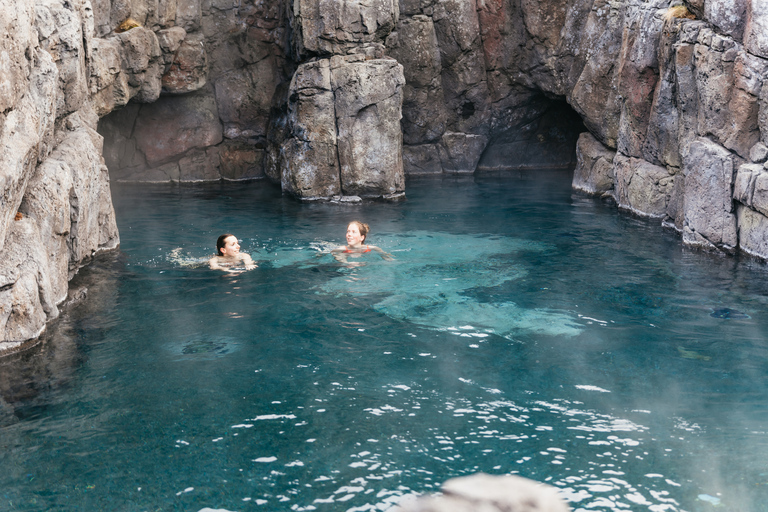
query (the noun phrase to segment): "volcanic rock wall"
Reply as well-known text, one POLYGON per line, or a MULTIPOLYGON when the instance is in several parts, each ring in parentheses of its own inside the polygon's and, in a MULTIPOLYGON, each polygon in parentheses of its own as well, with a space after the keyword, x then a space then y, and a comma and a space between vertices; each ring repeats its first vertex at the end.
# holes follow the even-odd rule
POLYGON ((768 88, 764 87, 768 78, 768 4, 758 0, 717 1, 708 0, 670 9, 667 2, 628 2, 618 5, 615 14, 604 14, 603 30, 599 32, 589 23, 583 29, 588 33, 599 33, 598 52, 589 57, 581 75, 589 78, 574 87, 568 101, 583 115, 590 132, 582 135, 578 143, 579 164, 575 172, 574 187, 587 192, 613 196, 620 207, 645 216, 659 218, 682 233, 684 244, 728 252, 741 251, 768 258, 768 220, 763 188, 768 176, 768 88), (597 87, 610 98, 597 116, 594 103, 585 102, 584 91, 597 87), (607 59, 610 54, 618 57, 615 61, 607 59))
POLYGON ((402 198, 407 175, 506 171, 514 168, 575 167, 574 188, 614 198, 621 208, 659 219, 683 233, 683 243, 730 252, 740 250, 768 259, 768 88, 768 8, 763 0, 690 0, 678 10, 677 0, 299 0, 5 0, 0 5, 0 160, 2 164, 0 225, 0 341, 5 348, 38 335, 66 297, 69 278, 96 253, 119 244, 109 190, 109 180, 168 182, 268 178, 299 199, 367 197, 402 198))

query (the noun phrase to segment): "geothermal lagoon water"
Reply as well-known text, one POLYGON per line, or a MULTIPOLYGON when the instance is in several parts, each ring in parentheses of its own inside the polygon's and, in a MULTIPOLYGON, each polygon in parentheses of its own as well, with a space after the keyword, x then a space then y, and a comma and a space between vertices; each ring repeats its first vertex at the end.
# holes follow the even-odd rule
POLYGON ((87 288, 87 298, 71 307, 42 346, 1 361, 0 454, 0 510, 44 510, 197 511, 201 509, 357 511, 384 510, 411 493, 435 492, 446 478, 482 471, 493 474, 515 473, 557 486, 575 511, 757 511, 768 499, 768 269, 762 263, 687 251, 674 233, 569 190, 569 177, 553 173, 519 180, 430 180, 410 182, 405 203, 352 205, 298 204, 263 183, 183 187, 113 187, 122 244, 120 254, 101 256, 72 283, 87 288), (395 255, 391 263, 369 254, 358 267, 338 264, 327 251, 342 242, 348 220, 367 221, 373 229, 368 241, 395 255), (218 234, 234 232, 260 267, 240 275, 213 271, 199 264, 211 255, 218 234))

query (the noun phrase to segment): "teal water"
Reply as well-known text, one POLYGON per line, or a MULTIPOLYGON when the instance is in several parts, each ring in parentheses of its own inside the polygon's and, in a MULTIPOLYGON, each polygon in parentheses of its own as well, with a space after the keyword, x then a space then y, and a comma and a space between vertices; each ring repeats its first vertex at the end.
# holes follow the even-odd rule
POLYGON ((546 174, 519 180, 429 180, 409 182, 406 203, 352 205, 298 204, 263 183, 181 187, 112 187, 122 242, 120 253, 100 256, 72 284, 87 289, 87 298, 71 307, 42 345, 0 362, 0 510, 197 511, 201 509, 357 511, 384 510, 411 493, 435 492, 447 478, 479 472, 523 475, 558 487, 575 511, 759 511, 768 499, 768 269, 764 263, 685 250, 676 234, 571 191, 566 174, 546 174), (371 224, 369 241, 396 256, 391 263, 369 253, 357 267, 338 264, 327 250, 343 243, 346 224, 356 218, 371 224), (216 235, 234 232, 260 267, 242 274, 215 273, 199 263, 212 254, 216 235))

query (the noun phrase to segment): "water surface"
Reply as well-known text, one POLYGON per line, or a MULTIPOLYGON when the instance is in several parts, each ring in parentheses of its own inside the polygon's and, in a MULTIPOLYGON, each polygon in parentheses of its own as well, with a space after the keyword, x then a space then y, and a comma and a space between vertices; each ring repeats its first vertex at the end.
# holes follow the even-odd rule
POLYGON ((521 475, 558 486, 574 510, 757 511, 768 498, 767 372, 768 368, 768 274, 763 263, 685 250, 676 234, 570 191, 568 175, 553 173, 517 180, 448 179, 409 182, 406 203, 353 205, 298 204, 263 183, 181 187, 112 187, 122 243, 119 253, 101 256, 72 283, 87 289, 87 298, 69 309, 42 346, 0 362, 0 510, 198 510, 207 507, 231 510, 385 510, 410 493, 435 492, 447 478, 479 472, 521 475), (356 218, 371 224, 369 241, 396 256, 390 263, 369 253, 357 267, 338 264, 327 251, 342 242, 347 223, 356 218), (240 275, 211 271, 200 263, 212 254, 217 235, 234 232, 260 267, 240 275))

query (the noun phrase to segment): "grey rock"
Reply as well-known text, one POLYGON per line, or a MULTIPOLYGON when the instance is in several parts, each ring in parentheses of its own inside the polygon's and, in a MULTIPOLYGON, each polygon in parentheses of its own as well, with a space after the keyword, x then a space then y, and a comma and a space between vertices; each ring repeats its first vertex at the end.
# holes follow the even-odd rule
POLYGON ((750 0, 708 0, 704 6, 705 18, 722 32, 729 35, 738 41, 742 40, 747 19, 747 6, 750 0))
POLYGON ((744 205, 749 206, 753 205, 752 200, 755 189, 755 182, 757 177, 763 173, 763 166, 759 164, 744 164, 739 167, 734 180, 734 187, 733 198, 744 205))
POLYGON ((156 36, 152 31, 140 26, 114 36, 119 41, 123 78, 131 92, 131 99, 141 102, 150 103, 158 99, 161 91, 161 78, 164 67, 162 63, 162 52, 156 36))
POLYGON ((614 160, 615 188, 615 194, 618 206, 631 211, 639 215, 654 218, 663 218, 667 213, 667 209, 673 189, 674 178, 666 168, 654 165, 642 159, 627 157, 617 154, 614 160))
POLYGON ((430 175, 439 174, 443 172, 440 156, 439 144, 424 144, 422 145, 405 145, 403 149, 403 158, 404 172, 407 176, 430 175))
POLYGON ((768 58, 768 4, 762 0, 746 0, 747 4, 747 20, 744 35, 744 44, 748 52, 763 58, 768 58))
POLYGON ((703 138, 698 138, 691 143, 684 162, 683 171, 685 180, 683 242, 688 245, 722 250, 731 253, 737 244, 736 217, 734 211, 731 191, 733 182, 733 155, 721 146, 703 138))
POLYGON ((759 110, 758 98, 761 91, 761 77, 765 75, 766 62, 743 51, 736 51, 734 61, 725 60, 725 53, 717 48, 733 47, 733 42, 722 37, 705 31, 702 37, 711 36, 710 45, 700 44, 696 45, 696 73, 695 86, 698 93, 698 112, 697 133, 703 135, 711 134, 725 147, 734 151, 745 159, 749 156, 749 150, 761 139, 757 123, 759 110))
POLYGON ((577 158, 577 165, 574 171, 572 188, 591 194, 602 195, 614 189, 614 177, 613 162, 616 152, 606 147, 589 132, 584 132, 579 137, 576 148, 577 158))
MULTIPOLYGON (((32 62, 25 56, 35 54, 39 44, 35 18, 37 13, 32 2, 3 2, 0 6, 0 32, 5 37, 2 46, 4 57, 0 61, 0 112, 5 112, 16 105, 19 100, 24 96, 29 86, 29 78, 32 62)), ((37 24, 42 27, 44 23, 40 20, 37 24)), ((51 20, 47 25, 52 26, 51 20)))
POLYGON ((398 0, 345 0, 338 2, 324 2, 316 0, 297 0, 291 3, 291 16, 294 29, 293 48, 298 61, 310 55, 323 55, 344 54, 362 44, 377 42, 382 43, 394 28, 399 15, 398 0))
POLYGON ((57 81, 56 67, 46 52, 39 54, 38 65, 30 72, 28 93, 3 117, 4 126, 16 128, 0 130, 0 160, 3 164, 3 171, 0 177, 0 192, 3 198, 3 207, 0 213, 0 249, 3 248, 5 236, 22 201, 27 184, 39 160, 44 159, 48 150, 48 146, 53 143, 57 81))
POLYGON ((190 151, 178 161, 179 175, 179 181, 184 182, 194 182, 217 181, 220 179, 220 166, 219 151, 218 147, 209 147, 204 149, 194 149, 190 151))
POLYGON ((264 178, 263 163, 265 151, 252 145, 236 142, 226 142, 217 147, 220 163, 220 173, 223 180, 236 181, 260 178, 264 178))
POLYGON ((768 146, 761 142, 758 142, 750 149, 749 156, 750 161, 758 163, 764 162, 768 157, 768 146))
POLYGON ((402 134, 400 130, 403 79, 402 66, 392 59, 366 59, 359 55, 320 60, 301 65, 292 79, 285 134, 286 140, 281 142, 278 162, 283 190, 301 199, 329 198, 338 195, 354 195, 364 197, 381 197, 402 192, 404 188, 404 176, 402 159, 402 134))
POLYGON ((422 497, 410 502, 406 502, 395 508, 395 512, 568 512, 570 509, 559 495, 556 488, 514 475, 496 476, 479 473, 471 476, 451 479, 445 482, 442 487, 443 496, 432 496, 422 497))
POLYGON ((396 33, 386 41, 389 54, 402 64, 406 84, 403 93, 403 116, 402 129, 405 144, 423 144, 439 140, 445 130, 448 114, 445 103, 442 86, 440 53, 433 20, 426 16, 415 16, 411 18, 402 18, 398 24, 396 33))
POLYGON ((0 267, 0 342, 0 349, 7 349, 23 341, 38 337, 44 329, 47 319, 58 317, 58 310, 53 296, 45 248, 42 243, 40 234, 34 219, 23 219, 15 222, 9 227, 5 237, 5 247, 0 253, 4 261, 0 267))
POLYGON ((736 211, 738 222, 740 249, 748 254, 764 259, 768 259, 768 217, 745 206, 739 205, 736 211))
POLYGON ((286 140, 280 143, 280 149, 277 161, 282 189, 288 193, 303 199, 313 199, 341 195, 341 182, 339 174, 336 140, 336 121, 334 97, 331 84, 331 73, 330 60, 324 59, 299 66, 291 81, 291 91, 285 130, 286 140))
POLYGON ((363 197, 379 197, 404 191, 405 184, 402 157, 402 134, 400 125, 402 104, 402 89, 405 82, 402 65, 393 59, 378 59, 362 61, 334 56, 331 60, 331 82, 334 97, 341 185, 344 195, 355 195, 363 197))
POLYGON ((191 92, 201 89, 207 83, 208 65, 208 60, 202 34, 197 33, 187 35, 174 52, 170 65, 161 78, 163 92, 174 94, 179 94, 191 92))
POLYGON ((216 105, 220 119, 223 123, 225 136, 230 139, 244 139, 266 135, 274 93, 279 83, 280 77, 273 60, 265 59, 258 62, 229 72, 220 77, 215 83, 216 105))
POLYGON ((438 147, 442 168, 445 173, 454 174, 469 174, 474 172, 476 168, 483 151, 487 145, 488 141, 487 137, 483 135, 477 135, 453 132, 446 132, 443 136, 441 143, 438 147))
POLYGON ((146 158, 148 164, 153 167, 179 157, 194 148, 203 148, 220 143, 223 139, 223 130, 218 115, 215 99, 211 91, 203 90, 192 94, 164 97, 149 105, 142 106, 135 121, 134 135, 137 148, 146 158))

